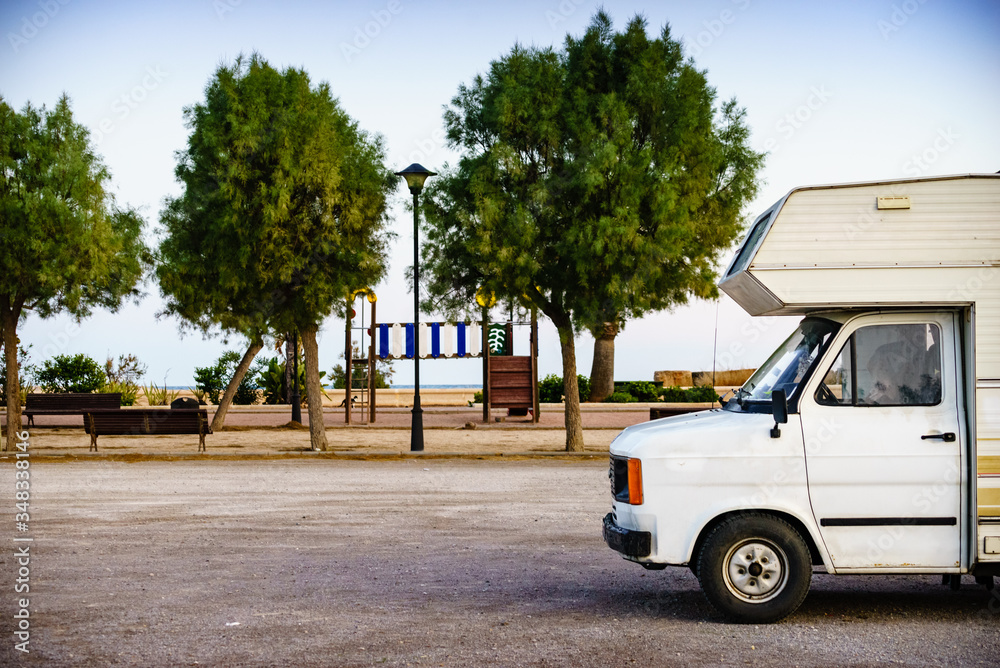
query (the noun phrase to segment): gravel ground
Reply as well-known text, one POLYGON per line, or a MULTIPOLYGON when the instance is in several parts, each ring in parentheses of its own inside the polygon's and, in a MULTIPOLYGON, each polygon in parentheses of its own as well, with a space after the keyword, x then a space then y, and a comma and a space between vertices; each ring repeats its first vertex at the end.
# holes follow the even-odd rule
MULTIPOLYGON (((722 623, 705 602, 694 577, 684 568, 650 573, 619 558, 600 541, 600 520, 609 507, 605 461, 396 459, 387 461, 287 460, 268 461, 77 461, 31 464, 30 655, 13 650, 14 581, 18 567, 12 555, 12 528, 0 557, 0 665, 89 666, 137 665, 300 666, 504 666, 753 665, 774 666, 911 665, 996 666, 1000 660, 1000 600, 967 580, 961 591, 953 592, 931 577, 817 577, 802 609, 779 625, 744 626, 722 623)), ((0 464, 0 497, 13 515, 14 467, 0 464)))

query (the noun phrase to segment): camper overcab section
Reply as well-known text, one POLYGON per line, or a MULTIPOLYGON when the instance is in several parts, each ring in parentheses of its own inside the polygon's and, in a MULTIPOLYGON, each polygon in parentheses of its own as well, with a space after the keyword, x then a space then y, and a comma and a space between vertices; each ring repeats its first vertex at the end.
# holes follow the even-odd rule
POLYGON ((612 512, 605 518, 604 539, 626 558, 651 568, 685 564, 695 571, 711 603, 726 616, 741 621, 775 621, 795 610, 807 593, 813 565, 830 573, 939 573, 955 585, 964 573, 989 586, 1000 571, 1000 174, 961 176, 796 188, 754 221, 719 286, 752 315, 802 315, 801 324, 722 409, 654 421, 624 430, 611 446, 612 512))

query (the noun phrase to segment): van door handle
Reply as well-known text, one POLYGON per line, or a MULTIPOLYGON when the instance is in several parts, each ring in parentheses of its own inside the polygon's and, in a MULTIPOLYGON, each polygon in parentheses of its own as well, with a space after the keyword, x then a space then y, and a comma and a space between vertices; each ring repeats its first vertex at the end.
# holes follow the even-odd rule
POLYGON ((952 432, 948 432, 941 434, 929 434, 921 436, 921 440, 941 440, 945 442, 954 442, 956 439, 956 435, 952 432))

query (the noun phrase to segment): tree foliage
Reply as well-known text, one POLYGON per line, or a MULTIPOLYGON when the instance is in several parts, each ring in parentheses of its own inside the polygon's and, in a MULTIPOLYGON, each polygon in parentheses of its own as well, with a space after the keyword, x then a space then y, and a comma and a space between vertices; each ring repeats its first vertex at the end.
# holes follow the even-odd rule
POLYGON ((184 188, 183 195, 168 200, 160 218, 165 233, 157 276, 167 304, 165 311, 206 332, 214 328, 245 334, 258 349, 263 336, 307 331, 342 304, 351 288, 376 283, 385 272, 386 197, 397 181, 383 166, 384 150, 381 137, 368 135, 342 110, 325 82, 313 87, 306 72, 292 67, 279 72, 256 54, 219 68, 205 90, 205 101, 185 109, 185 119, 191 131, 186 149, 178 153, 177 178, 184 188))
POLYGON ((665 29, 652 40, 641 17, 634 18, 622 33, 614 33, 609 16, 599 11, 582 38, 568 37, 563 51, 516 46, 470 84, 461 86, 444 116, 450 145, 463 153, 460 162, 431 183, 425 205, 428 243, 423 250, 435 304, 448 310, 470 302, 479 287, 537 306, 558 328, 563 352, 568 448, 582 448, 582 436, 570 422, 578 423, 574 333, 609 321, 617 323, 685 301, 689 295, 715 296, 714 271, 721 252, 731 246, 742 226, 740 207, 757 191, 756 173, 764 157, 748 149, 744 113, 733 100, 716 107, 714 90, 665 29))
MULTIPOLYGON (((16 326, 31 311, 44 318, 63 311, 80 319, 89 315, 95 307, 117 310, 125 299, 139 297, 138 284, 153 259, 142 238, 144 222, 135 210, 118 205, 109 190, 111 175, 91 146, 88 129, 74 121, 68 97, 62 96, 52 110, 27 104, 17 113, 0 97, 0 241, 6 251, 0 255, 0 324, 6 359, 8 407, 19 406, 16 326)), ((20 410, 9 410, 7 449, 13 448, 21 423, 20 410)))

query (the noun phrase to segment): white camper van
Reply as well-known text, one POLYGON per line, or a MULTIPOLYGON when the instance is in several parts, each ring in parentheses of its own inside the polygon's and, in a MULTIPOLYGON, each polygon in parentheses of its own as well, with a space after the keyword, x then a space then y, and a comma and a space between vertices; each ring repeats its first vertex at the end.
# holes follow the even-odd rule
POLYGON ((657 420, 625 429, 611 445, 612 511, 604 519, 604 540, 626 558, 653 570, 673 564, 692 568, 714 608, 732 621, 773 622, 793 612, 806 597, 814 567, 833 574, 939 574, 956 589, 965 573, 992 590, 994 576, 1000 574, 1000 173, 796 188, 755 220, 719 286, 752 315, 804 315, 797 329, 722 409, 657 420))

